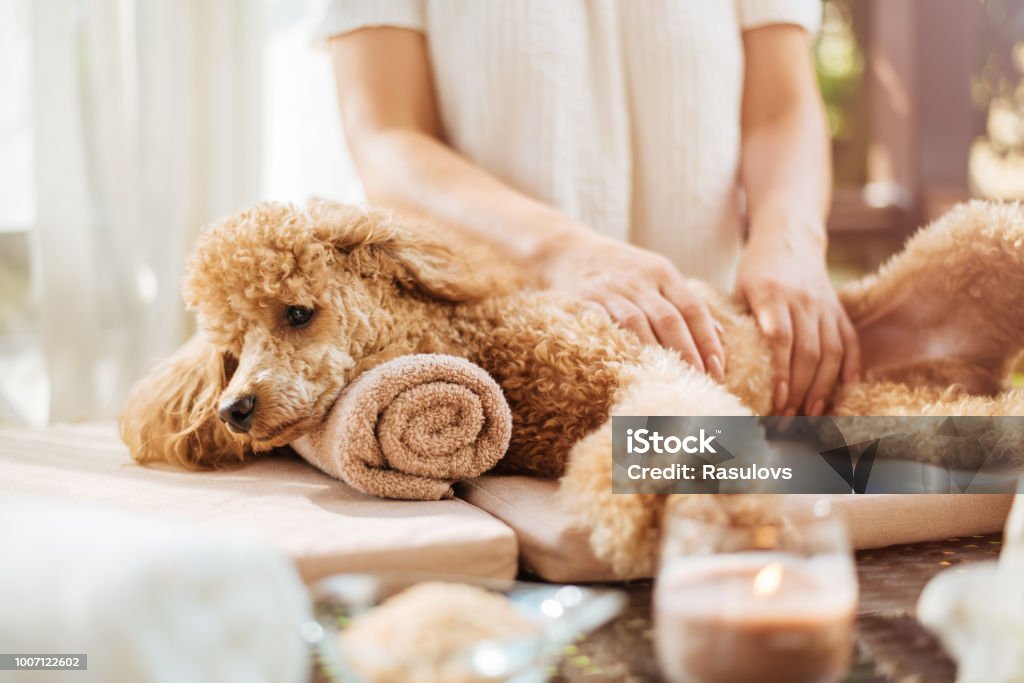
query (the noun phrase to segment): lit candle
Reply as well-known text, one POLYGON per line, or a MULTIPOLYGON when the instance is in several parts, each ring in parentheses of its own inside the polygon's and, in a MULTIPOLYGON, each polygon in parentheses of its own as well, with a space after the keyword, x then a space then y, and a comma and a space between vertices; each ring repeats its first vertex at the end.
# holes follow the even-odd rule
POLYGON ((675 683, 823 683, 838 680, 848 667, 857 590, 848 559, 839 555, 804 556, 770 551, 750 551, 677 558, 662 568, 655 591, 656 648, 660 664, 667 678, 675 683))

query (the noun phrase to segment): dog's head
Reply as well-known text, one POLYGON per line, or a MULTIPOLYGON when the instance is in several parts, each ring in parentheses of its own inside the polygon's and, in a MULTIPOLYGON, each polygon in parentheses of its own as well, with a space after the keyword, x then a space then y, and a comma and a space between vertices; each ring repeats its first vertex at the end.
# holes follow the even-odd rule
POLYGON ((437 239, 428 226, 402 223, 389 215, 316 200, 301 210, 289 205, 266 203, 213 225, 201 235, 186 268, 183 291, 187 305, 197 313, 198 335, 136 386, 121 421, 123 437, 139 461, 168 461, 190 467, 214 466, 244 459, 248 453, 288 444, 322 420, 364 356, 379 350, 384 329, 403 324, 395 315, 401 296, 413 296, 449 301, 469 300, 486 294, 493 283, 471 275, 465 261, 437 239))

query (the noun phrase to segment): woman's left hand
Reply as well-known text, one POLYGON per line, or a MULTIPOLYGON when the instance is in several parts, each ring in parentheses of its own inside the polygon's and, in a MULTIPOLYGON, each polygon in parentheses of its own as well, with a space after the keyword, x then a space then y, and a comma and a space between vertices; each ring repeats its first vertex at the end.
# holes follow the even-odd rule
POLYGON ((773 408, 776 414, 818 416, 824 413, 838 381, 851 382, 861 370, 857 335, 828 277, 825 261, 823 230, 802 230, 772 226, 752 226, 749 239, 740 262, 736 291, 748 304, 771 347, 773 374, 773 408))

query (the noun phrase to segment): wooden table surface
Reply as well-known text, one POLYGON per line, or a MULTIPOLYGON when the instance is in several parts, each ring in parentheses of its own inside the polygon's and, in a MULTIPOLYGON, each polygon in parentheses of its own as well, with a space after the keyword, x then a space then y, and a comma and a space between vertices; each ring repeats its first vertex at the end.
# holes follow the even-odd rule
MULTIPOLYGON (((896 681, 913 680, 931 683, 954 683, 955 667, 935 640, 917 624, 914 614, 916 602, 925 584, 940 571, 968 563, 995 559, 1000 549, 1000 536, 994 535, 957 538, 941 542, 906 545, 859 552, 857 562, 860 585, 860 599, 854 645, 854 663, 845 683, 892 683, 896 681)), ((662 681, 653 653, 650 581, 626 585, 630 603, 622 616, 570 649, 553 680, 559 683, 642 683, 662 681)))

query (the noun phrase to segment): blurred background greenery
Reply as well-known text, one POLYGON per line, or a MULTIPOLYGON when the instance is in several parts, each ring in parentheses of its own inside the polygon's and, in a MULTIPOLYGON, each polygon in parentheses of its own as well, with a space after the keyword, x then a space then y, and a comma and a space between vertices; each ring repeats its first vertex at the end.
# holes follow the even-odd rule
POLYGON ((865 61, 864 50, 855 32, 851 6, 854 0, 825 0, 822 27, 814 48, 815 66, 826 109, 830 133, 833 139, 836 179, 839 184, 859 185, 866 182, 863 128, 864 124, 863 107, 859 106, 858 94, 862 89, 865 61))
MULTIPOLYGON (((873 146, 884 146, 873 129, 885 124, 873 109, 879 98, 893 94, 890 81, 872 90, 871 75, 891 81, 894 66, 885 60, 893 56, 893 48, 872 49, 872 41, 893 40, 894 35, 883 36, 878 24, 889 17, 878 12, 914 17, 919 27, 922 12, 940 14, 954 7, 960 20, 967 8, 970 22, 956 28, 958 41, 969 47, 970 79, 939 84, 949 97, 970 103, 971 111, 960 163, 966 171, 964 185, 944 200, 953 201, 973 196, 1012 200, 1024 198, 1024 0, 824 0, 822 29, 814 45, 815 66, 826 109, 833 146, 833 164, 837 199, 833 212, 831 263, 835 280, 844 281, 873 268, 898 247, 911 231, 943 210, 941 202, 930 209, 924 205, 928 188, 910 187, 916 203, 887 213, 871 194, 873 182, 869 161, 873 146), (862 202, 849 208, 851 196, 862 202)), ((915 106, 928 106, 915 101, 915 78, 937 78, 918 66, 909 67, 901 84, 915 106)), ((948 114, 940 108, 921 112, 918 119, 942 121, 948 114)), ((906 35, 906 40, 927 43, 927 36, 906 35)), ((941 136, 919 144, 942 145, 946 142, 941 136)), ((929 53, 917 49, 917 60, 929 53)))
MULTIPOLYGON (((1000 199, 1024 199, 1024 0, 952 0, 976 5, 978 21, 975 26, 963 26, 964 33, 974 30, 975 57, 969 95, 977 112, 975 143, 964 163, 968 164, 972 194, 1000 199)), ((868 66, 867 43, 872 37, 860 14, 873 0, 824 0, 822 28, 813 48, 818 80, 824 99, 833 142, 835 179, 838 188, 860 187, 867 182, 867 147, 869 143, 867 113, 869 97, 865 92, 865 73, 868 66)), ((946 0, 932 1, 933 11, 940 11, 946 0)), ((910 0, 883 0, 891 4, 905 3, 910 0)))
MULTIPOLYGON (((969 83, 949 83, 950 95, 970 99, 974 114, 970 121, 969 141, 961 161, 966 167, 966 186, 963 195, 1012 200, 1024 199, 1024 0, 940 0, 927 3, 917 0, 919 10, 941 12, 953 2, 967 3, 972 22, 961 27, 962 38, 971 42, 969 83)), ((890 56, 882 50, 882 58, 869 47, 873 38, 869 13, 880 9, 882 1, 888 3, 887 11, 897 4, 907 8, 916 0, 824 0, 822 28, 813 48, 819 85, 824 99, 833 148, 833 167, 838 203, 843 195, 865 196, 872 181, 868 162, 872 140, 871 98, 879 96, 868 85, 868 69, 888 73, 892 64, 870 62, 890 56)), ((883 230, 857 230, 862 225, 855 218, 845 231, 833 229, 829 259, 833 280, 839 284, 875 269, 880 261, 898 248, 909 232, 930 217, 921 208, 904 212, 902 220, 887 223, 883 230)), ((1024 387, 1024 372, 1017 371, 1014 384, 1024 387)), ((944 117, 944 110, 924 112, 923 116, 944 117)), ((864 207, 864 225, 868 223, 869 206, 864 207)), ((943 144, 941 138, 931 144, 943 144)))

